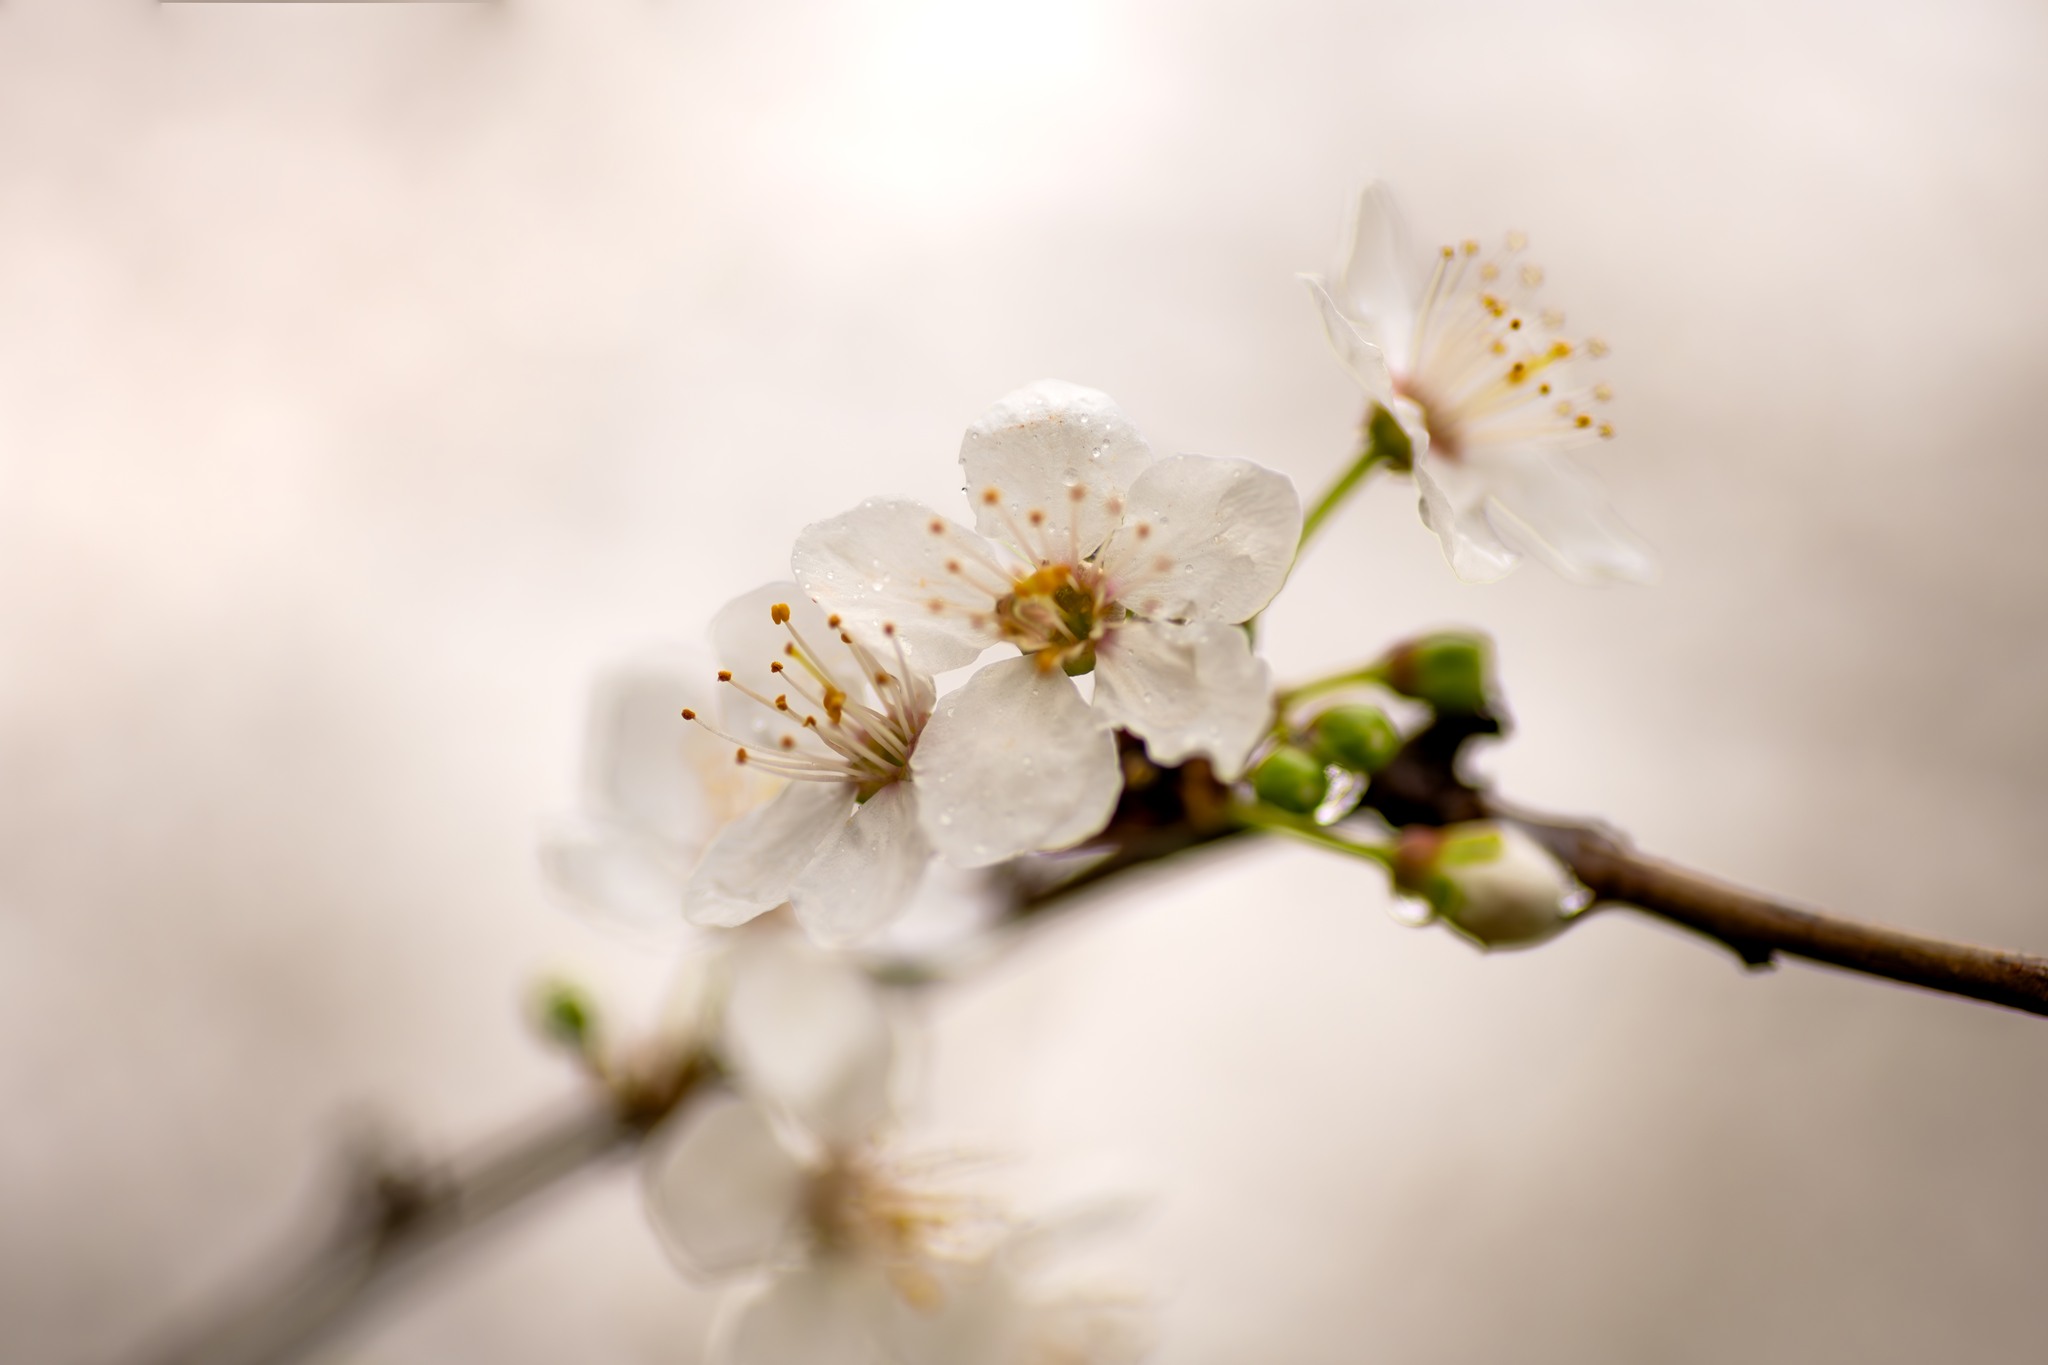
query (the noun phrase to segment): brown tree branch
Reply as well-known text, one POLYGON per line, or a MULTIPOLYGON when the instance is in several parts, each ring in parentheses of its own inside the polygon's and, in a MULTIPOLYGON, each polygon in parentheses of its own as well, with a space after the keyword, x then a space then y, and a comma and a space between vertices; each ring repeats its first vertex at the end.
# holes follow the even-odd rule
POLYGON ((206 1311, 166 1343, 138 1350, 129 1357, 133 1365, 269 1365, 298 1359, 330 1339, 437 1251, 519 1207, 586 1167, 636 1148, 655 1126, 717 1075, 714 1066, 695 1055, 657 1074, 606 1084, 595 1095, 555 1115, 513 1131, 440 1168, 377 1158, 358 1174, 327 1234, 288 1265, 206 1311))

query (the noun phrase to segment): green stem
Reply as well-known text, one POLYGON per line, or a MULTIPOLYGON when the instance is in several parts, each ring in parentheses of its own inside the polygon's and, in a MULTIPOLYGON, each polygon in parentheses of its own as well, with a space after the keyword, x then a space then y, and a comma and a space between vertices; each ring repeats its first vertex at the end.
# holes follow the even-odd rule
POLYGON ((1312 680, 1281 691, 1276 696, 1276 708, 1282 714, 1298 702, 1317 696, 1355 686, 1386 683, 1389 665, 1386 658, 1364 666, 1312 680))
POLYGON ((1357 842, 1343 837, 1303 816, 1298 816, 1266 805, 1246 803, 1232 808, 1232 816, 1241 827, 1280 834, 1333 851, 1374 863, 1391 873, 1395 854, 1392 846, 1357 842))
POLYGON ((1361 446, 1353 461, 1323 493, 1305 516, 1296 554, 1297 562, 1313 536, 1342 503, 1355 491, 1375 468, 1383 465, 1398 471, 1412 467, 1412 445, 1398 421, 1384 406, 1375 405, 1365 420, 1361 446))

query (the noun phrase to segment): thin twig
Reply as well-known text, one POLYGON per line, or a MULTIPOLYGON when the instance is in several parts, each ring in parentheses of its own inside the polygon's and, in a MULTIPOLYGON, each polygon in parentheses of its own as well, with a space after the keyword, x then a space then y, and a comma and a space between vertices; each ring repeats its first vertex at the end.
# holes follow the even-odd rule
POLYGON ((1615 836, 1594 826, 1525 821, 1538 835, 1547 835, 1558 853, 1599 900, 1623 904, 1721 942, 1750 967, 1765 967, 1781 955, 2042 1015, 2048 1015, 2048 957, 1937 939, 1812 911, 1634 851, 1615 836))
POLYGON ((657 1124, 716 1074, 702 1058, 692 1058, 653 1081, 611 1086, 566 1110, 503 1135, 443 1169, 379 1163, 361 1173, 326 1237, 283 1269, 206 1312, 171 1341, 134 1352, 131 1365, 271 1365, 299 1359, 330 1339, 438 1250, 495 1220, 588 1166, 635 1148, 657 1124))

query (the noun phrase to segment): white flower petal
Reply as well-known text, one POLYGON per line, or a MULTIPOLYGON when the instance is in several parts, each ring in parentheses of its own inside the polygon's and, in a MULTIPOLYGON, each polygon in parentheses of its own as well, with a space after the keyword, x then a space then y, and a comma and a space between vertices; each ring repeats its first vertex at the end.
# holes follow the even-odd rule
POLYGON ((1002 574, 991 549, 980 537, 914 502, 873 498, 841 516, 811 524, 799 534, 792 556, 792 571, 802 590, 823 608, 876 638, 885 623, 894 624, 910 661, 930 674, 966 665, 997 638, 991 614, 1002 574))
POLYGON ((644 1170, 649 1213, 669 1250, 684 1268, 707 1278, 768 1264, 794 1244, 809 1177, 800 1164, 778 1141, 765 1115, 754 1104, 726 1095, 692 1102, 670 1132, 662 1133, 644 1170))
POLYGON ((864 939, 898 916, 909 905, 933 852, 919 826, 917 794, 911 783, 897 782, 875 794, 836 832, 792 887, 790 901, 799 921, 817 942, 828 947, 843 947, 864 939))
POLYGON ((1422 282, 1417 276, 1418 260, 1410 248, 1404 224, 1387 186, 1374 181, 1362 190, 1352 219, 1345 262, 1334 292, 1345 313, 1361 322, 1367 339, 1376 340, 1392 365, 1405 370, 1411 357, 1407 354, 1422 282))
POLYGON ((684 931, 683 894, 691 863, 678 849, 631 826, 587 816, 557 820, 541 837, 539 856, 545 877, 572 909, 601 926, 639 938, 674 938, 684 931))
POLYGON ((719 684, 722 720, 730 733, 743 742, 767 749, 789 736, 808 752, 821 752, 824 746, 800 724, 805 714, 814 709, 800 694, 804 687, 817 691, 808 673, 795 663, 789 651, 793 643, 792 626, 818 662, 854 697, 866 698, 866 673, 826 621, 825 615, 793 581, 769 583, 732 600, 714 616, 710 630, 720 667, 731 672, 735 682, 766 699, 787 694, 792 709, 785 713, 755 700, 731 684, 719 684), (777 624, 772 615, 777 605, 790 608, 789 624, 777 624), (779 674, 770 666, 779 662, 787 671, 779 674))
POLYGON ((770 802, 729 825, 711 845, 684 890, 683 913, 688 922, 709 927, 731 927, 785 902, 796 879, 827 840, 854 813, 855 794, 850 784, 794 781, 770 802))
POLYGON ((894 1301, 879 1321, 879 1331, 892 1359, 904 1365, 1025 1365, 1032 1342, 1032 1311, 1001 1259, 980 1267, 958 1267, 942 1281, 943 1297, 935 1310, 894 1301))
POLYGON ((1394 396, 1392 375, 1386 354, 1354 320, 1346 316, 1325 280, 1321 276, 1304 275, 1318 306, 1328 340, 1333 350, 1371 400, 1383 404, 1391 402, 1394 396))
POLYGON ((1125 522, 1105 548, 1101 559, 1124 605, 1147 617, 1242 622, 1261 610, 1284 584, 1300 539, 1302 512, 1298 496, 1286 476, 1248 461, 1180 454, 1154 463, 1134 483, 1127 498, 1125 522))
POLYGON ((960 458, 981 534, 1013 545, 1029 560, 1074 561, 1093 553, 1118 524, 1117 503, 1153 457, 1148 444, 1107 394, 1060 381, 1041 381, 1007 396, 965 432, 960 458), (990 488, 999 494, 995 504, 984 500, 990 488), (1032 527, 1034 512, 1045 525, 1032 527))
POLYGON ((1081 699, 1073 683, 1059 671, 1042 669, 1034 657, 1019 657, 984 667, 959 689, 941 698, 911 763, 926 833, 941 856, 957 866, 983 866, 1033 850, 1063 848, 1098 831, 1112 815, 1121 785, 1114 738, 1108 721, 1081 699))
POLYGON ((1503 543, 1538 560, 1567 580, 1575 583, 1654 582, 1656 575, 1655 559, 1645 544, 1621 521, 1597 482, 1575 466, 1568 456, 1546 451, 1532 450, 1493 456, 1487 519, 1503 543))
POLYGON ((712 662, 680 653, 675 658, 647 659, 616 670, 599 681, 592 698, 586 747, 587 782, 595 810, 689 850, 701 849, 725 818, 715 791, 707 787, 704 776, 732 758, 730 748, 679 716, 684 707, 704 709, 710 699, 714 672, 712 662))
MULTIPOLYGON (((782 1274, 756 1293, 736 1303, 727 1318, 714 1329, 713 1365, 883 1365, 873 1335, 873 1324, 883 1310, 886 1285, 868 1268, 841 1260, 829 1260, 782 1274)), ((979 1365, 961 1360, 954 1365, 979 1365)))
POLYGON ((1467 583, 1486 583, 1498 580, 1514 568, 1518 555, 1502 540, 1487 515, 1489 480, 1468 461, 1433 454, 1415 463, 1414 472, 1423 523, 1436 535, 1455 574, 1467 583))
POLYGON ((827 1144, 843 1145, 863 1139, 888 1121, 892 1110, 891 1082, 895 1060, 895 1037, 876 984, 846 957, 823 952, 793 933, 750 935, 733 949, 721 1041, 744 1087, 827 1144))
POLYGON ((1254 654, 1242 628, 1228 624, 1130 621, 1108 638, 1098 653, 1094 705, 1112 722, 1142 737, 1153 760, 1171 766, 1199 753, 1208 756, 1220 779, 1228 781, 1240 775, 1252 748, 1265 735, 1272 718, 1272 688, 1268 666, 1254 654))

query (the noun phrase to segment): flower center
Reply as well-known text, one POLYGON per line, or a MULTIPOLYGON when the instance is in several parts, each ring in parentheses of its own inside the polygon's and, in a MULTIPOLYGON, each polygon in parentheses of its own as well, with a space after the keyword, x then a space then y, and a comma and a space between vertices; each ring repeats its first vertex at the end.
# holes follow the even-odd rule
POLYGON ((862 802, 905 776, 920 732, 932 713, 933 697, 929 685, 914 680, 893 625, 884 624, 883 631, 894 647, 897 669, 891 672, 875 654, 842 627, 836 614, 826 620, 865 678, 844 676, 797 630, 787 604, 777 603, 770 608, 771 621, 788 633, 781 657, 767 661, 767 672, 782 688, 771 695, 736 678, 730 670, 719 670, 718 680, 768 711, 781 731, 768 747, 754 747, 709 725, 689 708, 682 715, 734 745, 736 762, 777 776, 798 780, 851 783, 862 802), (871 690, 873 703, 860 698, 871 690))
POLYGON ((931 1312, 939 1306, 943 1293, 937 1269, 945 1263, 971 1261, 985 1254, 1004 1230, 1004 1219, 990 1201, 943 1187, 939 1179, 962 1160, 945 1156, 891 1161, 870 1149, 834 1154, 811 1177, 804 1203, 806 1221, 820 1250, 858 1255, 878 1263, 899 1295, 911 1306, 931 1312))
POLYGON ((1098 568, 1089 562, 1079 564, 1047 563, 1013 580, 1011 591, 996 600, 995 616, 1000 632, 1024 653, 1036 655, 1043 669, 1060 667, 1071 674, 1086 673, 1094 664, 1094 648, 1108 624, 1121 617, 1123 609, 1108 598, 1107 586, 1098 568))
POLYGON ((1476 240, 1442 248, 1416 315, 1408 371, 1395 376, 1395 391, 1420 407, 1433 452, 1454 460, 1482 444, 1571 444, 1614 436, 1613 424, 1596 416, 1594 408, 1612 399, 1609 386, 1585 378, 1583 361, 1604 357, 1608 348, 1595 338, 1575 343, 1564 336, 1564 314, 1537 304, 1544 273, 1540 267, 1519 259, 1527 239, 1511 232, 1500 249, 1484 256, 1476 240))

